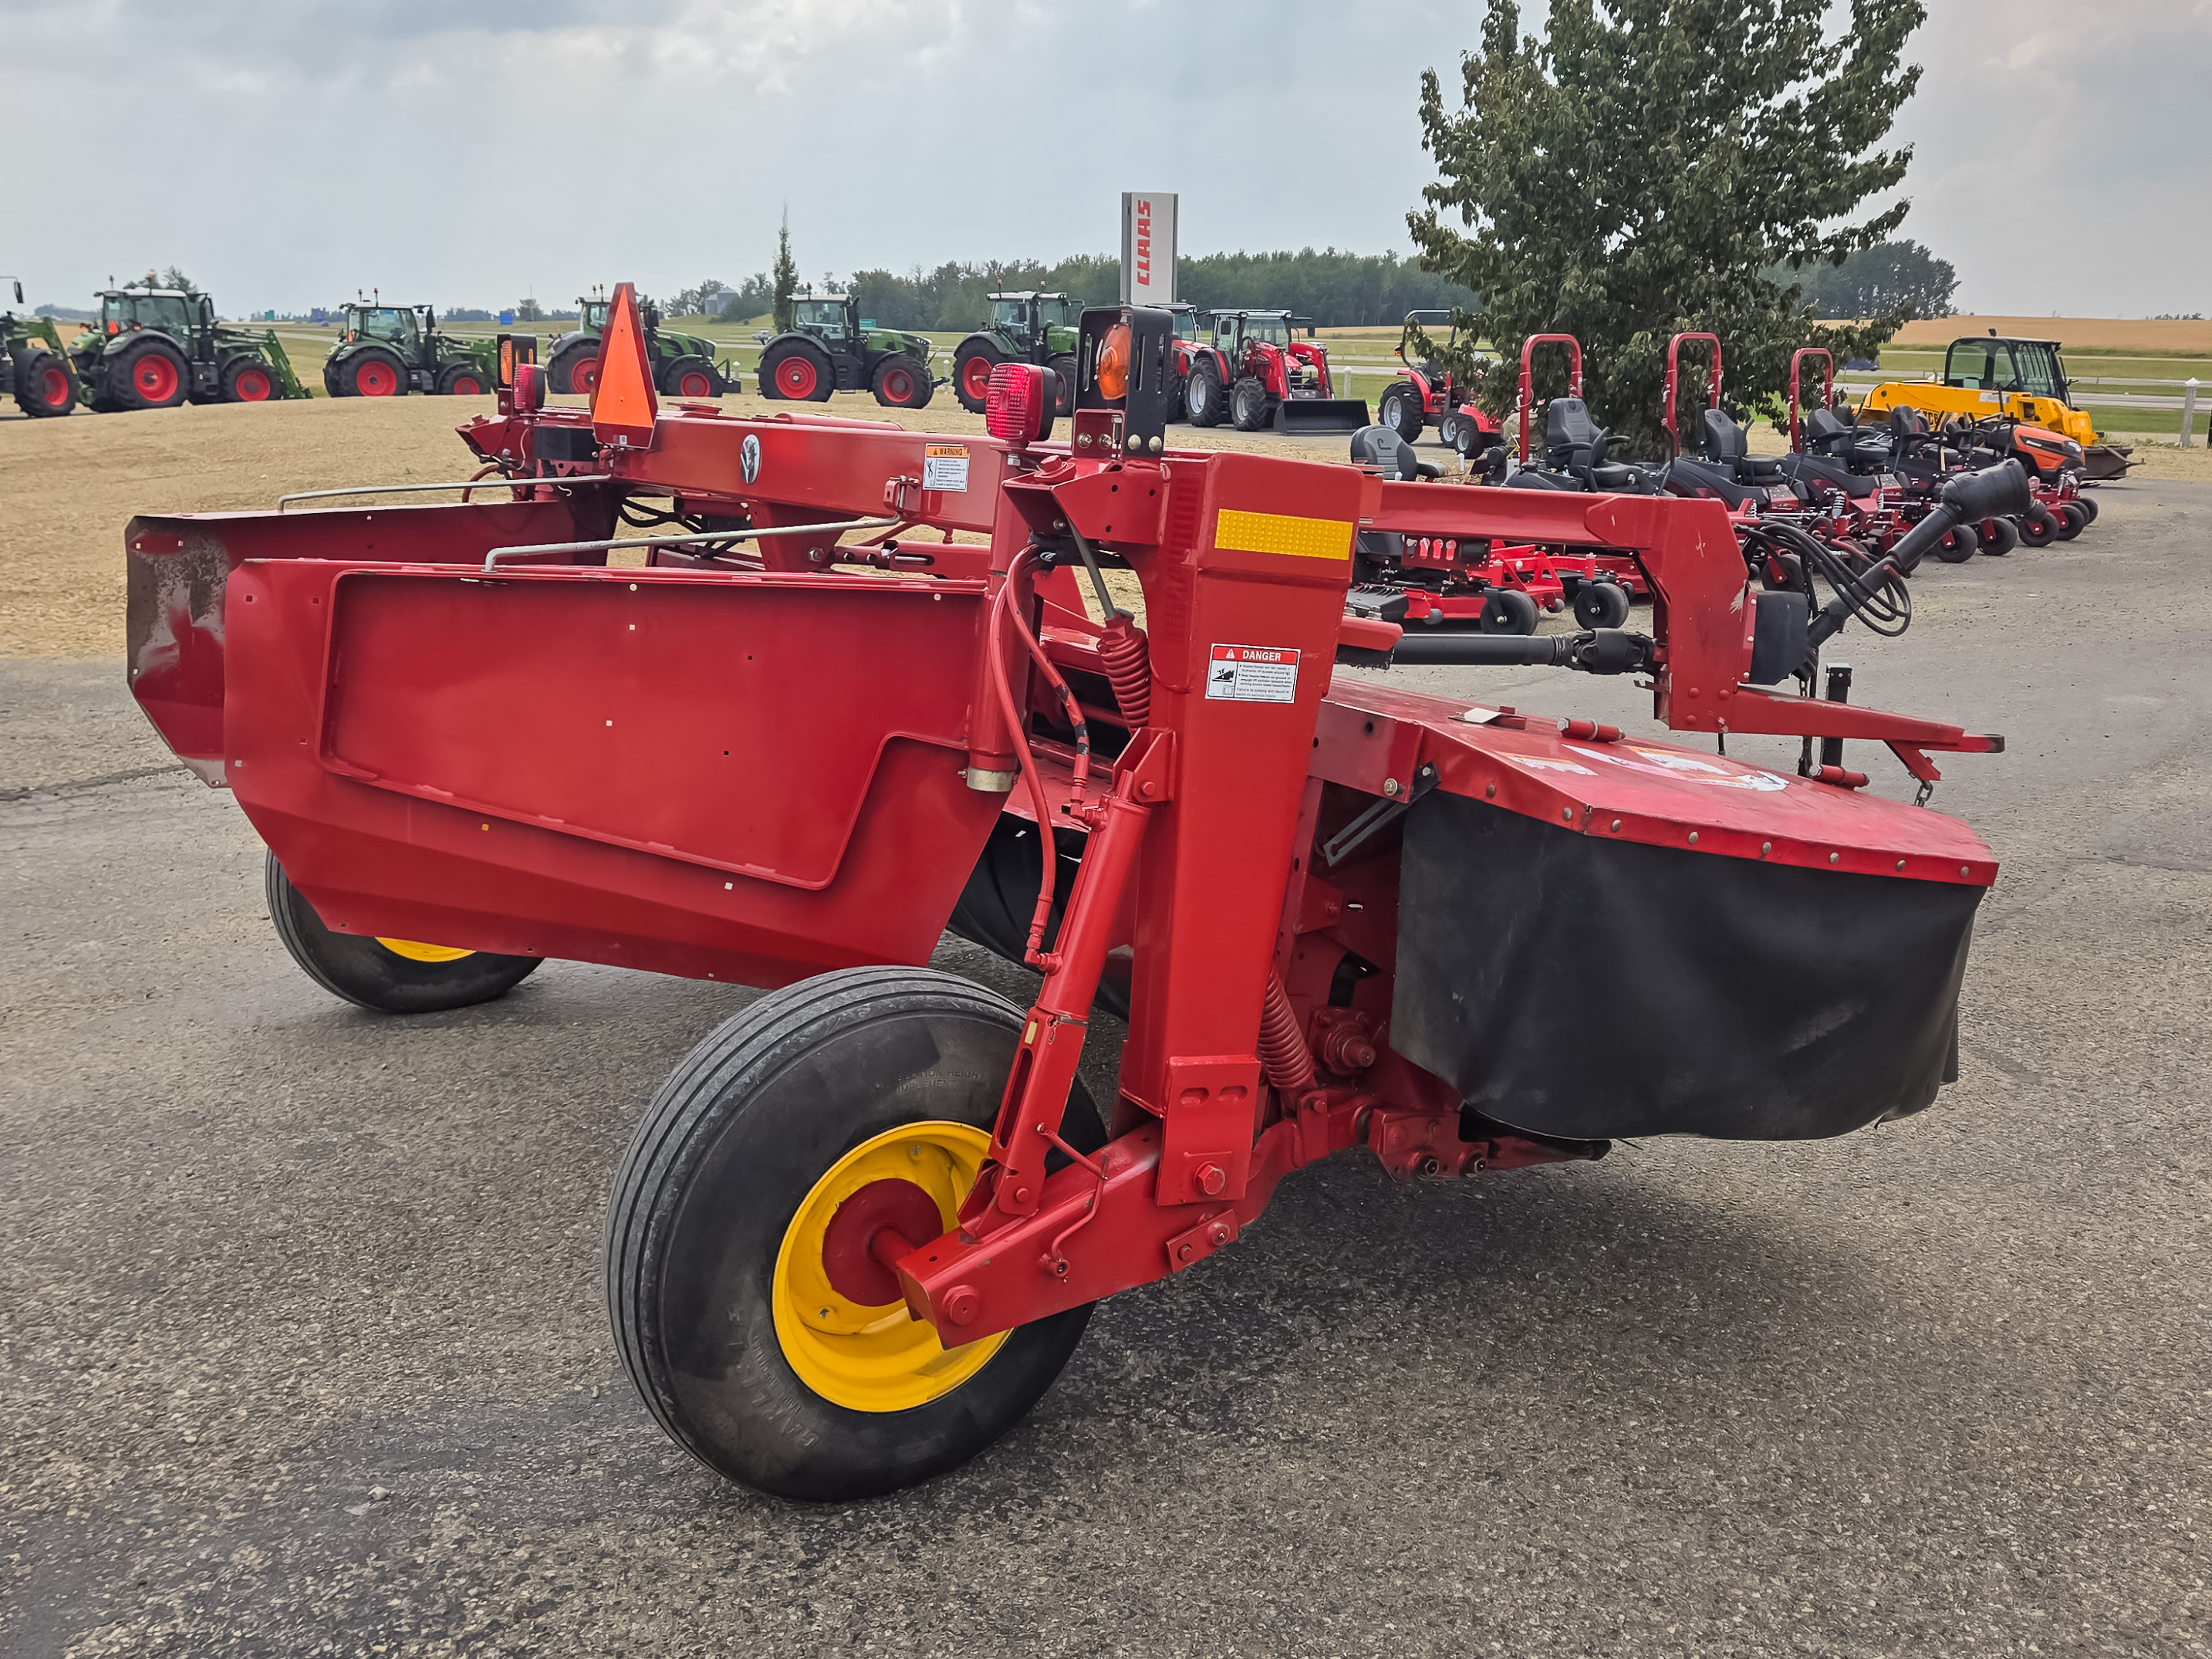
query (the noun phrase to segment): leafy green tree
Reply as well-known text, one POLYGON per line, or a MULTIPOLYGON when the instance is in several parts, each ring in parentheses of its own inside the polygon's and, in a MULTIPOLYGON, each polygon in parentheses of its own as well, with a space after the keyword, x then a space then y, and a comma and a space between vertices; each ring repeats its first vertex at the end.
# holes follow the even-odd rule
POLYGON ((545 313, 535 298, 526 296, 519 301, 515 308, 516 318, 519 322, 535 323, 545 320, 545 313))
MULTIPOLYGON (((1832 0, 1553 0, 1542 40, 1521 35, 1515 0, 1489 0, 1480 51, 1462 56, 1461 107, 1448 111, 1436 73, 1423 76, 1420 120, 1440 176, 1407 220, 1425 267, 1481 295, 1475 321, 1510 366, 1530 333, 1571 332, 1585 347, 1585 398, 1597 422, 1647 446, 1659 441, 1667 339, 1675 331, 1709 331, 1723 339, 1729 392, 1737 404, 1778 410, 1795 347, 1826 344, 1838 359, 1869 356, 1904 320, 1900 309, 1862 327, 1823 327, 1814 321, 1804 274, 1884 240, 1905 218, 1906 202, 1857 219, 1861 205, 1903 180, 1911 150, 1879 148, 1920 74, 1901 54, 1925 14, 1921 0, 1852 0, 1838 31, 1827 28, 1832 0)), ((1516 374, 1510 366, 1484 380, 1481 401, 1502 415, 1515 398, 1516 374)), ((1564 391, 1565 353, 1540 353, 1539 396, 1564 391)), ((1683 417, 1703 401, 1703 373, 1685 352, 1683 417)))
MULTIPOLYGON (((1882 317, 1901 311, 1916 319, 1951 315, 1958 280, 1954 267, 1915 240, 1886 242, 1850 253, 1840 264, 1820 264, 1809 269, 1808 296, 1818 316, 1826 319, 1858 319, 1882 317)), ((1782 284, 1790 280, 1784 266, 1768 272, 1770 279, 1782 284)))
POLYGON ((793 326, 793 301, 798 285, 798 270, 791 251, 787 208, 779 231, 778 251, 773 273, 773 328, 777 333, 788 332, 793 326))

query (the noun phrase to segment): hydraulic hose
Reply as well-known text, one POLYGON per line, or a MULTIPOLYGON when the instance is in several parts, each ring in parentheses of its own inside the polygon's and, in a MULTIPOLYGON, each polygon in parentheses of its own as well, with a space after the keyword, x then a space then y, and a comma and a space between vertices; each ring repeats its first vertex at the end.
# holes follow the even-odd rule
POLYGON ((1811 618, 1808 641, 1814 649, 1840 631, 1855 611, 1870 602, 1897 574, 1908 574, 1957 526, 1988 518, 2014 515, 2027 511, 2032 496, 2026 474, 2015 459, 1955 477, 1944 484, 1933 507, 1883 557, 1837 591, 1836 595, 1811 618))
POLYGON ((1017 705, 999 643, 1003 623, 1009 619, 1025 648, 1054 690, 1073 731, 1075 755, 1072 780, 1072 795, 1079 801, 1088 778, 1090 758, 1089 729, 1073 694, 1047 656, 1012 599, 1036 560, 1025 551, 1014 559, 994 604, 987 641, 994 688, 1021 771, 1030 788, 1041 842, 1040 891, 1025 944, 1024 958, 1028 965, 1047 973, 1058 965, 1058 957, 1042 951, 1042 939, 1048 926, 1056 884, 1057 848, 1049 803, 1028 740, 1026 712, 1017 705))

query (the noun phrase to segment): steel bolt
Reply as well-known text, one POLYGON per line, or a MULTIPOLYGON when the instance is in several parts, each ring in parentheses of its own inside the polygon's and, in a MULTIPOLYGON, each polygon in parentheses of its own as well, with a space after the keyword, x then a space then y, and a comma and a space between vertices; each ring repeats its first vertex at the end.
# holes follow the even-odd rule
POLYGON ((1495 783, 1491 783, 1486 787, 1486 799, 1494 799, 1497 793, 1497 787, 1495 783))
POLYGON ((955 1287, 945 1294, 941 1304, 943 1315, 946 1322, 956 1327, 964 1327, 974 1322, 980 1312, 981 1300, 979 1292, 971 1286, 963 1285, 955 1287))
POLYGON ((1177 1261, 1187 1262, 1191 1260, 1194 1253, 1194 1247, 1187 1242, 1177 1246, 1176 1254, 1177 1261))
POLYGON ((1611 823, 1610 828, 1613 832, 1618 833, 1622 829, 1622 820, 1619 818, 1613 818, 1611 823))
POLYGON ((1688 834, 1688 843, 1694 846, 1698 844, 1699 838, 1698 832, 1693 830, 1688 834))
POLYGON ((1230 1236, 1226 1228, 1217 1224, 1212 1230, 1210 1236, 1212 1243, 1217 1246, 1225 1245, 1229 1241, 1230 1236))
POLYGON ((1832 852, 1829 856, 1828 860, 1832 866, 1838 864, 1840 856, 1839 853, 1832 852))
POLYGON ((1440 1175, 1443 1167, 1440 1160, 1434 1153, 1424 1155, 1418 1162, 1417 1173, 1425 1178, 1431 1178, 1440 1175))
POLYGON ((1401 791, 1398 781, 1394 778, 1386 778, 1383 784, 1383 792, 1386 796, 1395 796, 1401 791))
POLYGON ((1763 858, 1770 854, 1771 850, 1771 842, 1762 842, 1760 848, 1760 856, 1763 858))
POLYGON ((1208 1196, 1218 1195, 1224 1189, 1226 1182, 1226 1172, 1217 1164, 1209 1164, 1202 1166, 1197 1172, 1194 1184, 1208 1196))

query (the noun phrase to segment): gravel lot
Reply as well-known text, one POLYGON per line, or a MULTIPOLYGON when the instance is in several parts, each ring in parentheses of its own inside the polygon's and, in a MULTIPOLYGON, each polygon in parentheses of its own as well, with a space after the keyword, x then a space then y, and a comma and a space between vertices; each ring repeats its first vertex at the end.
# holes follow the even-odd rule
MULTIPOLYGON (((230 803, 178 772, 124 691, 119 659, 0 661, 0 1650, 10 1655, 894 1653, 1861 1655, 2212 1654, 2212 1168, 2203 1127, 2212 1100, 2212 694, 2211 487, 2142 482, 2105 489, 2101 520, 2079 543, 1926 572, 1915 629, 1895 644, 1846 637, 1859 699, 2007 732, 2007 755, 1949 758, 1937 804, 1973 822, 2004 860, 1967 977, 1960 1082, 1922 1117, 1836 1141, 1790 1147, 1663 1141, 1450 1188, 1397 1188, 1352 1156, 1292 1178, 1245 1242, 1194 1272, 1111 1301, 1042 1408, 992 1454, 929 1486, 860 1508, 800 1509, 717 1483, 662 1440, 614 1364, 598 1267, 605 1182, 659 1078, 746 993, 593 967, 552 963, 501 1004, 400 1022, 337 1005, 290 966, 264 915, 258 842, 230 803)), ((1600 683, 1433 671, 1415 677, 1534 707, 1632 719, 1634 693, 1600 683)), ((1022 995, 1018 975, 949 943, 939 959, 1022 995)))

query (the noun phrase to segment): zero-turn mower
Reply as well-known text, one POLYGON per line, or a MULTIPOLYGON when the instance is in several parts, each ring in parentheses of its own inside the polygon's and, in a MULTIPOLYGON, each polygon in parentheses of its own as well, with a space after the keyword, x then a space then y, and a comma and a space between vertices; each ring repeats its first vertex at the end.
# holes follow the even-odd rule
POLYGON ((1928 1109, 1958 1071, 1960 981, 1994 855, 1966 823, 1873 794, 1852 760, 1887 750, 1929 788, 1938 752, 1998 752, 1999 738, 1806 692, 1825 642, 1879 601, 1953 516, 2002 509, 2025 485, 2010 465, 1945 485, 1941 505, 1875 567, 1826 592, 1763 587, 1717 502, 1443 486, 1335 464, 1165 446, 1172 322, 1158 310, 1085 315, 1073 417, 1056 422, 1042 367, 1006 362, 990 378, 985 437, 657 403, 633 295, 620 288, 592 407, 549 407, 532 363, 462 434, 494 486, 455 503, 136 517, 125 530, 131 687, 174 750, 233 797, 263 837, 277 935, 319 984, 371 1009, 448 1009, 501 995, 554 956, 766 988, 702 1041, 655 1095, 614 1176, 605 1254, 615 1346, 653 1419, 708 1468, 788 1498, 839 1501, 893 1490, 963 1463, 1018 1423, 1067 1362, 1097 1301, 1249 1244, 1277 1186, 1314 1162, 1360 1146, 1401 1181, 1446 1181, 1603 1155, 1616 1139, 1682 1134, 1786 1142, 1839 1134, 1928 1109), (1357 530, 1605 549, 1638 565, 1657 595, 1648 635, 1613 626, 1529 636, 1411 630, 1346 610, 1357 530), (1800 771, 1345 672, 1346 661, 1508 665, 1647 678, 1657 720, 1686 736, 1799 735, 1820 750, 1800 771), (926 963, 954 917, 1042 978, 1026 1009, 926 963), (1102 996, 1128 1011, 1115 1092, 1093 1098, 1078 1072, 1102 996), (621 519, 653 518, 646 568, 608 566, 621 519), (1147 623, 1115 607, 1107 568, 1137 579, 1147 623))

